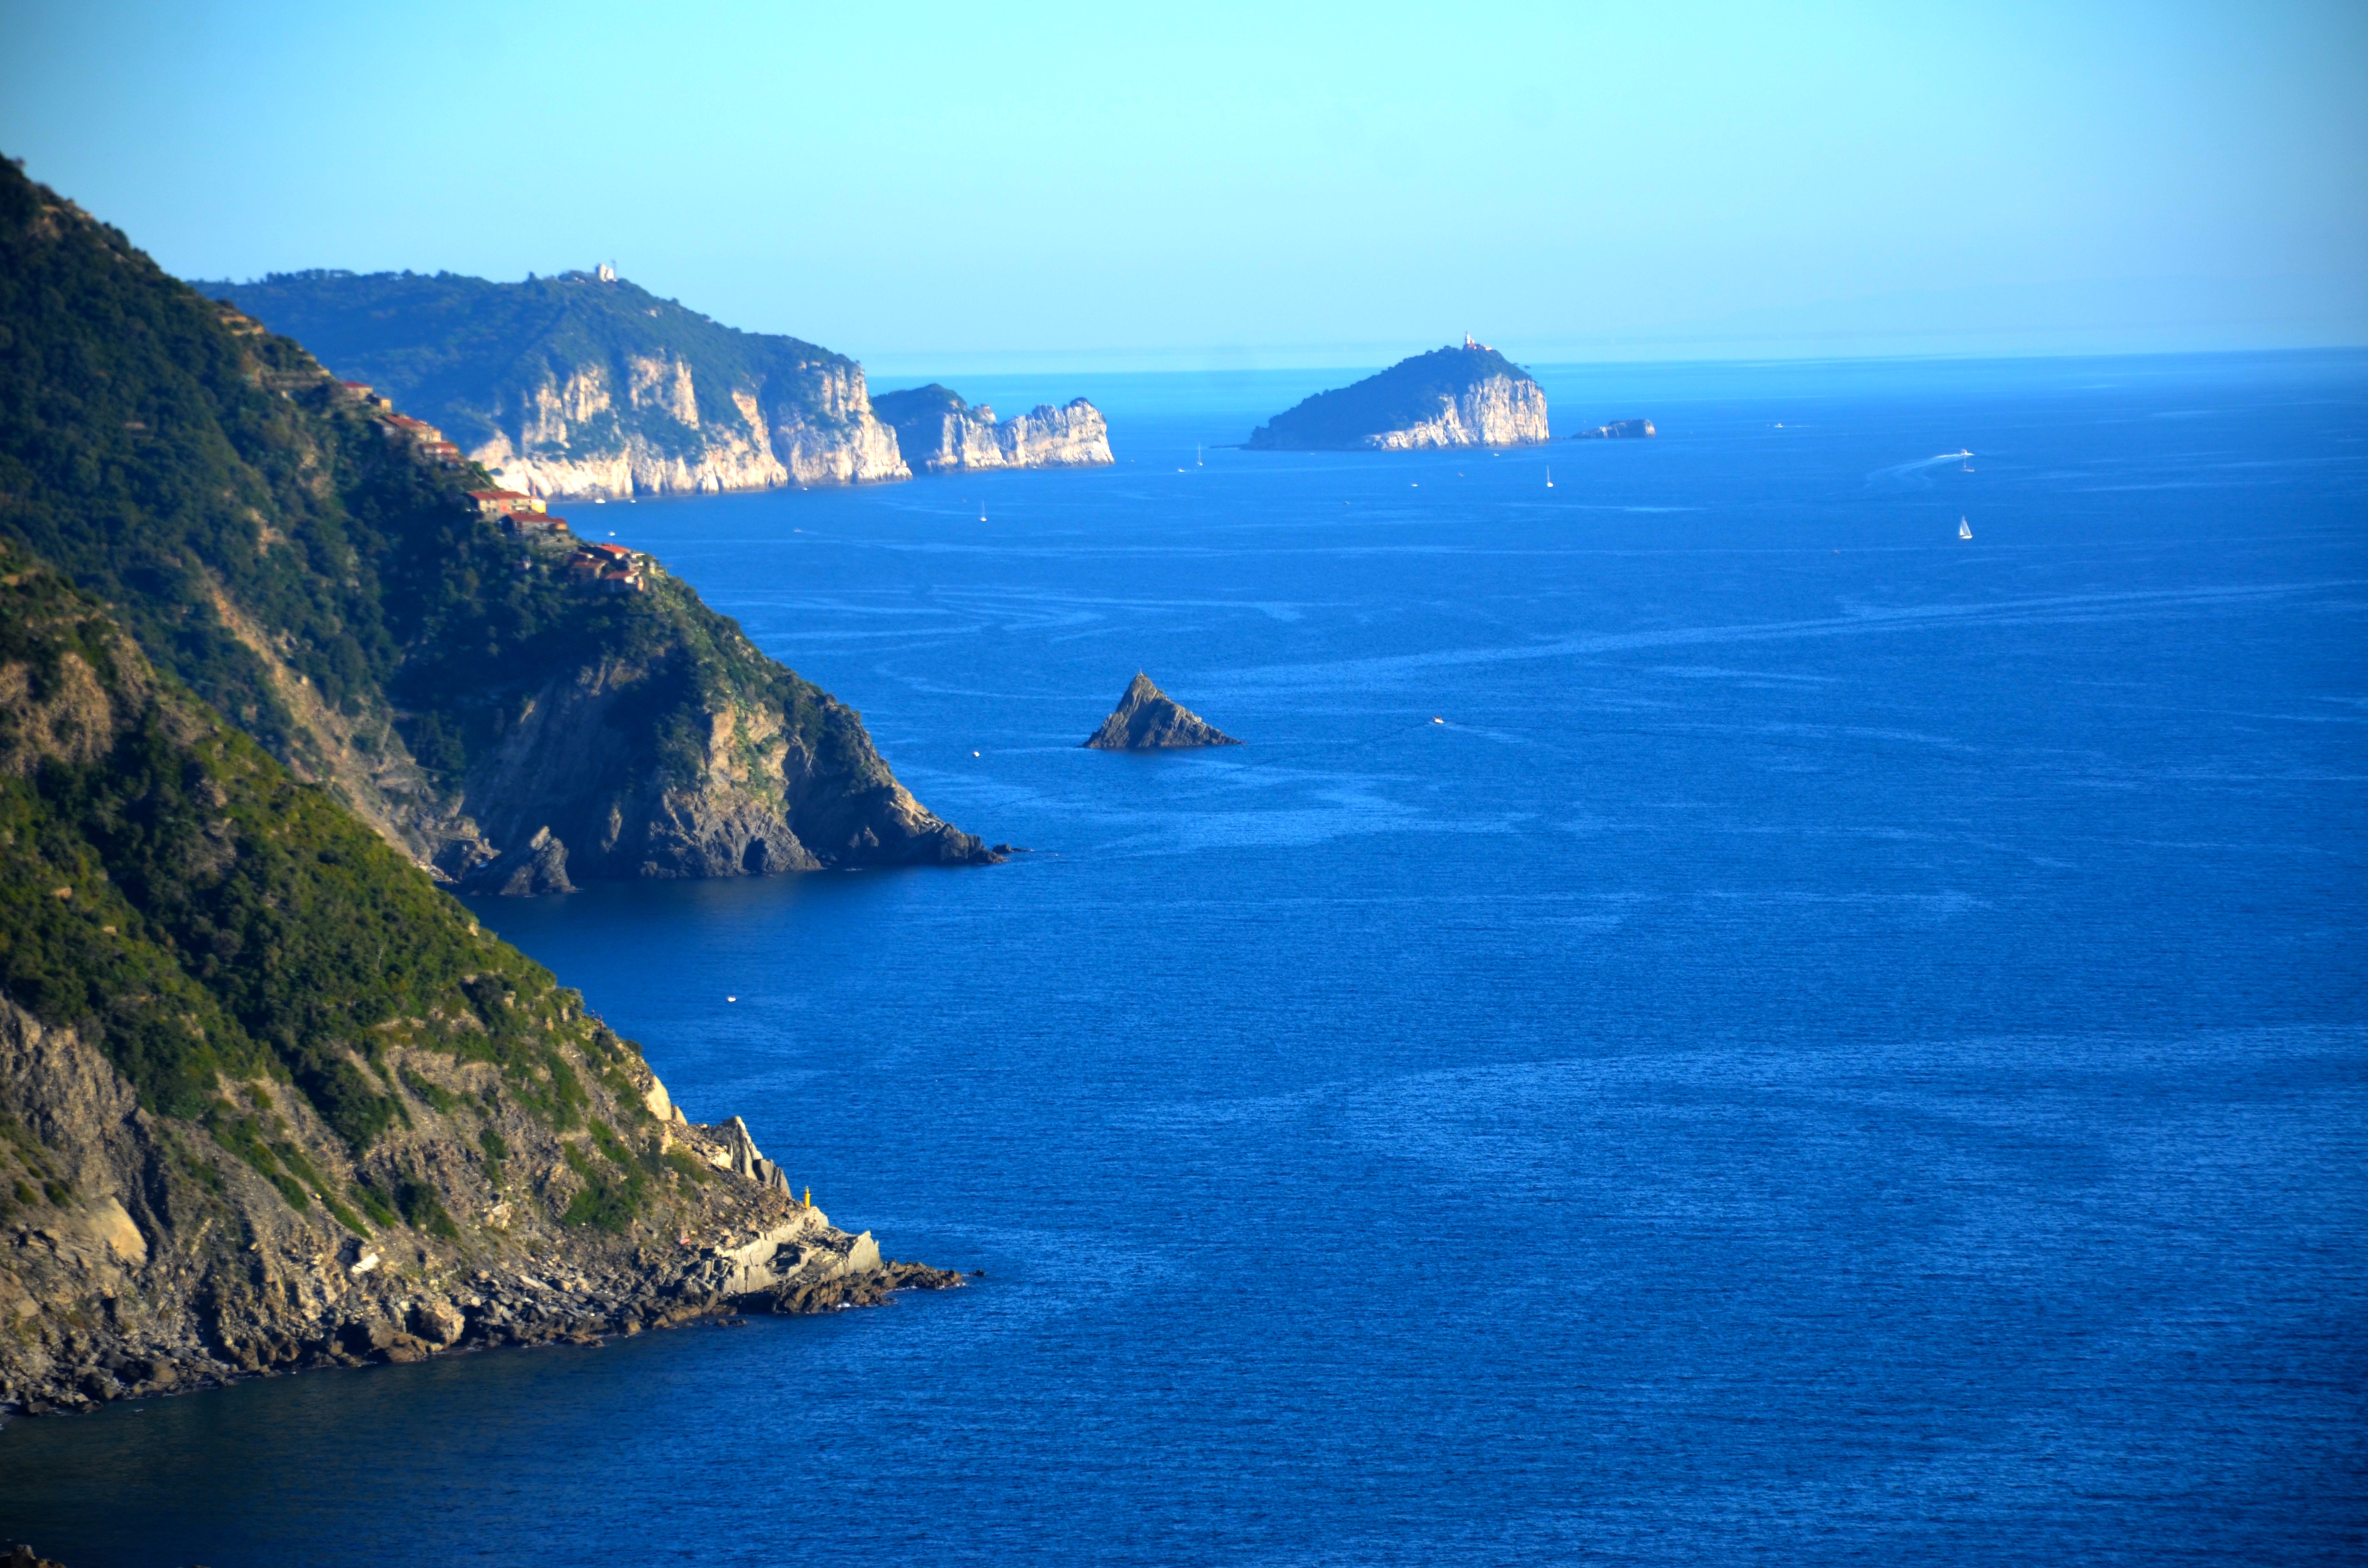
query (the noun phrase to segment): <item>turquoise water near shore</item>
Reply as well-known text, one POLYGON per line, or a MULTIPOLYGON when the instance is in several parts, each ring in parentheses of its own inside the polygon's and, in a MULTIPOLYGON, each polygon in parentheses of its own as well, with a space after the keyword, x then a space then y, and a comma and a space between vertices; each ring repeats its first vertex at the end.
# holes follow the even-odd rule
POLYGON ((1117 468, 568 509, 582 531, 650 548, 773 653, 859 707, 902 778, 949 819, 1032 851, 998 869, 623 886, 476 907, 636 1040, 695 1118, 737 1114, 837 1221, 875 1230, 889 1255, 986 1271, 972 1289, 871 1312, 280 1380, 0 1429, 0 1528, 78 1567, 643 1559, 757 1564, 810 1553, 946 1562, 2338 1562, 2368 1545, 2368 354, 2023 363, 1588 368, 1542 372, 1563 428, 1647 415, 1661 437, 1488 454, 1247 454, 1220 446, 1329 379, 1319 373, 958 382, 1004 411, 1086 392, 1110 413, 1117 468), (1159 757, 1078 749, 1138 667, 1246 746, 1159 757))

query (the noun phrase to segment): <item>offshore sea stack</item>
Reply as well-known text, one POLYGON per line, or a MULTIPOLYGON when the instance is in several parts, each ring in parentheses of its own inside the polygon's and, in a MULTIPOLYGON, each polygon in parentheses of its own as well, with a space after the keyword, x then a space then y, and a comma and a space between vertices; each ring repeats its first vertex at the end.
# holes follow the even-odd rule
POLYGON ((871 401, 876 415, 894 429, 903 459, 916 471, 944 472, 992 469, 1105 466, 1112 463, 1105 418, 1087 399, 1078 398, 1061 407, 1041 404, 1026 415, 1000 421, 989 404, 969 405, 952 390, 933 382, 924 387, 880 394, 871 401))
POLYGON ((1166 695, 1144 673, 1136 673, 1115 710, 1082 745, 1091 749, 1135 751, 1239 744, 1243 743, 1220 732, 1166 695))
POLYGON ((1318 393, 1256 429, 1246 445, 1253 450, 1409 449, 1533 445, 1550 440, 1546 398, 1535 380, 1490 347, 1466 337, 1463 344, 1410 358, 1374 376, 1347 387, 1318 393))

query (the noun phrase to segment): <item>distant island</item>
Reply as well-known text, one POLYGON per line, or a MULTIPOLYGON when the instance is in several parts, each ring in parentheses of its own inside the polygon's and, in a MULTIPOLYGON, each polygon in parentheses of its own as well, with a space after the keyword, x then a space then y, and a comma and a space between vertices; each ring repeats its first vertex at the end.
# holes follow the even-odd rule
POLYGON ((941 421, 904 449, 893 418, 875 408, 858 361, 791 336, 738 331, 633 285, 607 267, 508 283, 455 275, 316 270, 275 274, 255 282, 206 281, 192 285, 278 332, 299 339, 339 376, 401 403, 449 435, 456 455, 482 465, 507 488, 534 496, 618 497, 899 480, 928 468, 1065 466, 1110 460, 1101 415, 1083 401, 1005 424, 970 419, 950 432, 941 421))
POLYGON ((1060 408, 1042 403, 1026 415, 1000 421, 989 404, 970 405, 954 391, 934 382, 922 387, 880 394, 871 401, 874 414, 894 430, 903 457, 914 469, 933 472, 1004 468, 1099 466, 1112 464, 1105 417, 1087 399, 1079 398, 1060 408))
POLYGON ((1350 386, 1318 393, 1254 430, 1247 445, 1251 450, 1403 449, 1537 444, 1550 440, 1546 398, 1532 377, 1493 348, 1466 336, 1463 344, 1417 356, 1350 386))
POLYGON ((1143 672, 1136 673, 1114 710, 1083 744, 1087 749, 1146 750, 1240 744, 1239 741, 1222 733, 1170 699, 1143 672))
POLYGON ((1656 436, 1656 428, 1649 419, 1634 418, 1610 422, 1605 425, 1574 433, 1569 439, 1600 439, 1649 438, 1656 436))

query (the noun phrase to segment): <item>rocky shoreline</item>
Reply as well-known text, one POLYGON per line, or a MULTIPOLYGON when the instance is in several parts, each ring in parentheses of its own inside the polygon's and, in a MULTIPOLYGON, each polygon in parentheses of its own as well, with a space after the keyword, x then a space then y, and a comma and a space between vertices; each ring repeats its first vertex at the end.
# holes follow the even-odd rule
MULTIPOLYGON (((749 1312, 799 1315, 889 1304, 902 1291, 962 1288, 962 1272, 882 1257, 871 1233, 841 1231, 812 1202, 791 1196, 778 1166, 759 1154, 738 1117, 712 1126, 689 1123, 672 1113, 664 1143, 712 1173, 700 1191, 698 1223, 661 1241, 539 1225, 533 1205, 495 1200, 468 1239, 397 1231, 367 1236, 309 1221, 254 1187, 253 1172, 225 1168, 244 1244, 228 1256, 203 1233, 185 1238, 162 1230, 141 1194, 131 1195, 150 1225, 136 1223, 119 1196, 80 1198, 9 1225, 0 1263, 0 1314, 17 1321, 17 1343, 0 1359, 0 1417, 85 1412, 119 1399, 154 1397, 323 1367, 410 1363, 450 1353, 552 1344, 585 1345, 749 1312), (27 1306, 43 1321, 28 1335, 27 1306)), ((40 1112, 25 1087, 54 1086, 66 1069, 95 1070, 72 1038, 14 1016, 16 1109, 40 1112)), ((144 1141, 169 1141, 170 1129, 120 1103, 74 1108, 119 1113, 144 1141)), ((650 1097, 664 1106, 665 1091, 651 1078, 650 1097)))

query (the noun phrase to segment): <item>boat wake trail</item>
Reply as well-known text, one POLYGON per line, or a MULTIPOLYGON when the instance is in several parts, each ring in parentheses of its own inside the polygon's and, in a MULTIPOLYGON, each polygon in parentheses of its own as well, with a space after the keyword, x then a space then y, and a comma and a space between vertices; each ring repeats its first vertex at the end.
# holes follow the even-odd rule
POLYGON ((1973 455, 1969 449, 1960 449, 1909 462, 1881 468, 1869 472, 1865 477, 1865 485, 1872 489, 1919 489, 1931 487, 1933 473, 1949 466, 1967 463, 1973 455))

